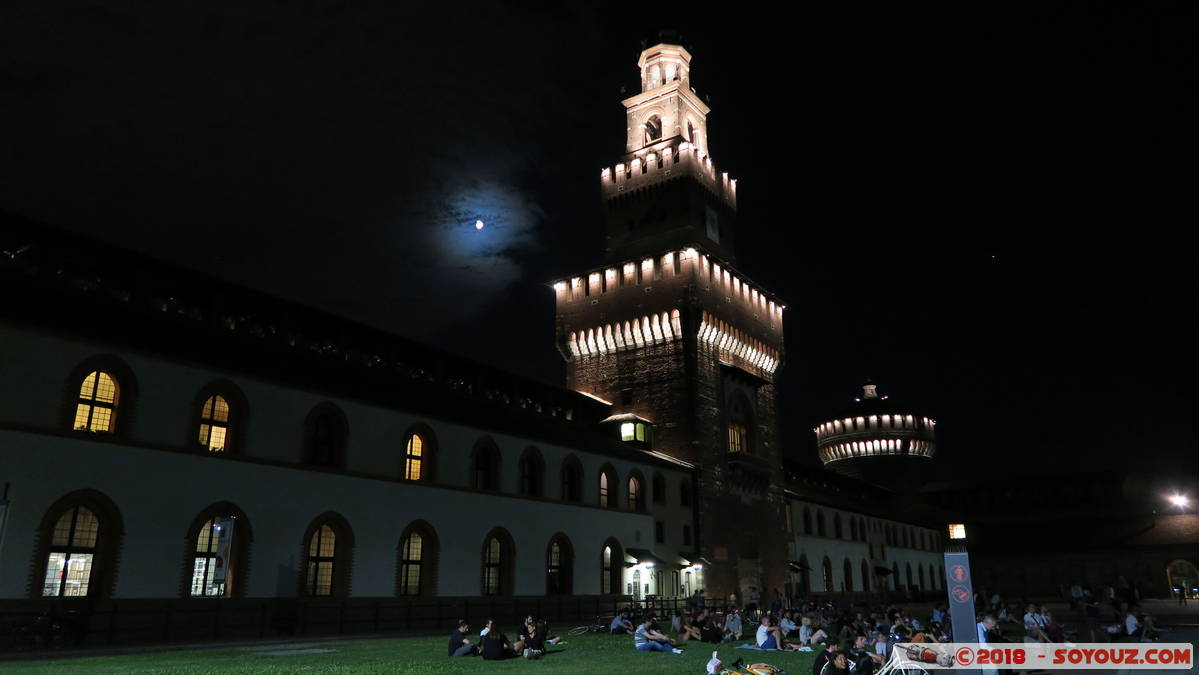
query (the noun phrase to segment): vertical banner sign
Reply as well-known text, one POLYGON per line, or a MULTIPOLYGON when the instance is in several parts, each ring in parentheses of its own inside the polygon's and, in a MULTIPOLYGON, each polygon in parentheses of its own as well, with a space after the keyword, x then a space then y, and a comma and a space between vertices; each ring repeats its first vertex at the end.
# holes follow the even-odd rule
POLYGON ((946 577, 946 584, 953 637, 954 643, 973 643, 978 641, 975 617, 974 598, 968 555, 964 552, 947 552, 944 554, 946 577))
POLYGON ((227 579, 235 517, 226 517, 219 522, 218 540, 216 554, 212 584, 225 584, 227 579))

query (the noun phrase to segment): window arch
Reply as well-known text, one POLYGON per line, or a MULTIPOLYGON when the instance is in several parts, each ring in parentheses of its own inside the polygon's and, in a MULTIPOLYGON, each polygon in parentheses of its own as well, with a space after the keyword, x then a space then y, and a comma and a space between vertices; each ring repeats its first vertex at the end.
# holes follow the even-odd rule
POLYGON ((687 141, 694 143, 696 142, 694 125, 692 121, 688 118, 687 125, 687 141))
POLYGON ((601 550, 601 561, 600 594, 619 595, 623 593, 623 581, 624 555, 623 548, 617 540, 608 538, 601 550))
POLYGON ((544 485, 545 465, 541 454, 537 448, 529 447, 523 452, 519 462, 520 476, 520 494, 532 497, 544 497, 544 485))
POLYGON ((826 531, 824 514, 822 510, 817 509, 816 514, 817 536, 826 536, 826 531))
POLYGON ((562 461, 561 474, 561 499, 566 502, 577 503, 582 501, 583 472, 581 463, 573 454, 562 461))
POLYGON ((330 402, 324 402, 313 408, 305 420, 304 430, 305 446, 305 463, 315 466, 336 469, 342 468, 344 464, 349 432, 347 419, 339 407, 330 402))
POLYGON ((574 557, 573 548, 568 537, 562 533, 556 533, 550 540, 546 553, 546 595, 571 595, 573 588, 573 575, 574 557))
POLYGON ((630 474, 627 483, 628 511, 640 513, 645 511, 645 507, 644 482, 639 472, 634 471, 630 474))
POLYGON ((753 413, 749 401, 743 393, 737 392, 729 399, 727 419, 727 451, 731 453, 753 453, 753 413))
POLYGON ((598 503, 601 508, 616 508, 619 502, 618 491, 618 485, 615 470, 609 465, 605 465, 601 470, 599 476, 599 496, 598 503))
POLYGON ((116 551, 123 533, 123 519, 115 504, 105 495, 95 490, 80 490, 64 496, 49 507, 41 520, 38 530, 38 542, 30 587, 34 597, 106 597, 115 583, 116 551))
POLYGON ((314 519, 306 529, 302 543, 302 557, 305 561, 305 573, 302 579, 301 596, 332 596, 343 597, 349 595, 349 575, 351 568, 351 556, 353 548, 353 533, 347 520, 336 512, 327 512, 314 519))
POLYGON ((510 534, 503 528, 495 528, 484 538, 481 556, 481 596, 508 596, 513 594, 514 547, 510 534))
POLYGON ((660 473, 654 473, 652 480, 652 498, 655 504, 665 504, 667 500, 666 491, 666 481, 660 473))
POLYGON ((824 589, 827 593, 835 590, 833 578, 833 568, 830 560, 826 555, 822 562, 822 570, 824 589))
POLYGON ((401 468, 401 479, 408 481, 415 481, 432 482, 434 474, 435 462, 437 452, 437 439, 431 428, 427 424, 417 423, 407 429, 403 438, 403 462, 401 468))
POLYGON ((663 130, 661 118, 657 115, 652 115, 645 121, 645 145, 661 139, 663 130))
POLYGON ((198 392, 194 405, 194 417, 192 442, 204 451, 215 453, 228 453, 240 451, 247 410, 246 400, 239 388, 231 382, 222 381, 207 385, 198 392))
POLYGON ((436 580, 438 564, 439 542, 436 533, 428 523, 422 520, 411 522, 401 533, 398 550, 396 594, 400 596, 432 596, 436 594, 436 580))
POLYGON ((499 449, 490 438, 482 438, 476 444, 472 454, 471 467, 471 487, 477 490, 500 491, 501 459, 499 449))
POLYGON ((852 565, 849 559, 845 558, 843 562, 843 590, 847 592, 854 592, 853 575, 853 570, 852 565))
POLYGON ((240 597, 244 595, 245 577, 248 570, 249 550, 253 539, 250 522, 240 508, 228 502, 219 502, 203 509, 191 522, 185 534, 182 597, 240 597), (221 537, 228 537, 226 546, 222 546, 221 537))

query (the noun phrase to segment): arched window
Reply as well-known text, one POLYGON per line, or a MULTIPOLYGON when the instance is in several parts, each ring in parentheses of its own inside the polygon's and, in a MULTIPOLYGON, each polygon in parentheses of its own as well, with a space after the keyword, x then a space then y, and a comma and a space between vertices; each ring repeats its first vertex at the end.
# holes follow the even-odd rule
POLYGON ((405 480, 414 481, 420 480, 425 476, 424 467, 424 438, 419 434, 411 434, 407 439, 405 444, 404 467, 403 476, 405 480))
POLYGON ((853 571, 851 562, 847 557, 843 562, 843 574, 844 582, 843 580, 844 591, 849 592, 854 592, 853 577, 853 571))
POLYGON ((353 536, 347 521, 338 514, 331 512, 318 517, 309 526, 305 534, 303 552, 306 563, 301 596, 348 596, 348 573, 350 569, 350 553, 353 548, 353 536))
POLYGON ((667 499, 666 494, 666 480, 659 474, 655 474, 652 479, 652 497, 655 504, 665 504, 667 499))
POLYGON ((226 501, 205 508, 193 520, 186 533, 185 582, 184 597, 228 597, 242 595, 245 585, 240 573, 245 569, 249 544, 252 540, 250 523, 240 509, 226 501))
POLYGON ((752 412, 749 403, 744 394, 736 393, 729 402, 727 426, 727 451, 731 453, 753 453, 753 448, 752 427, 753 429, 752 412))
POLYGON ((397 596, 430 596, 435 595, 437 562, 439 550, 439 544, 434 530, 425 521, 418 521, 408 525, 402 533, 399 542, 398 561, 397 596))
POLYGON ((835 538, 839 539, 843 539, 843 532, 842 521, 839 513, 835 513, 833 520, 834 530, 834 534, 835 538))
POLYGON ((510 535, 502 528, 497 528, 485 537, 482 551, 481 572, 481 595, 490 596, 512 595, 513 555, 513 546, 510 535))
POLYGON ((825 518, 822 510, 817 509, 816 515, 817 535, 822 537, 826 535, 825 518))
POLYGON ((544 493, 544 479, 545 469, 544 462, 540 453, 536 448, 530 447, 525 450, 520 459, 520 494, 533 497, 542 497, 544 493))
POLYGON ((581 464, 577 458, 572 455, 563 460, 561 471, 561 499, 566 502, 577 503, 582 501, 582 487, 583 481, 581 464))
POLYGON ((618 494, 616 476, 615 472, 610 465, 606 465, 601 471, 599 477, 599 498, 598 503, 601 508, 616 508, 618 504, 618 494))
POLYGON ((341 468, 344 464, 344 458, 348 437, 348 424, 343 413, 336 405, 326 402, 315 407, 309 414, 305 422, 305 460, 310 465, 328 468, 341 468))
POLYGON ((551 538, 546 554, 546 591, 547 595, 570 595, 573 587, 573 549, 568 538, 560 533, 551 538))
POLYGON ((802 518, 803 522, 803 533, 810 536, 813 532, 812 527, 812 516, 809 507, 805 506, 803 510, 802 518))
POLYGON ((229 447, 231 418, 229 402, 223 396, 214 395, 207 398, 202 407, 198 438, 199 445, 209 452, 224 452, 229 447))
POLYGON ((79 386, 72 429, 79 431, 85 431, 109 433, 115 431, 118 407, 120 400, 120 388, 117 381, 110 373, 103 371, 92 371, 85 376, 79 386))
POLYGON ((653 115, 645 122, 645 143, 649 144, 662 138, 662 122, 659 116, 653 115))
POLYGON ((645 508, 645 503, 642 485, 642 480, 638 474, 632 474, 628 480, 628 510, 634 512, 644 512, 645 508))
POLYGON ((490 439, 482 439, 476 445, 472 456, 471 471, 471 487, 479 490, 498 491, 500 487, 500 474, 501 462, 499 450, 490 439))
POLYGON ((41 570, 41 586, 39 595, 43 597, 103 597, 107 594, 115 577, 115 552, 123 531, 122 519, 114 504, 104 495, 92 490, 81 490, 60 498, 45 513, 38 529, 37 569, 41 570))
POLYGON ((862 590, 866 592, 871 592, 870 569, 868 561, 864 559, 860 563, 860 568, 862 583, 862 590))
POLYGON ((618 595, 623 592, 622 585, 623 562, 624 558, 623 549, 615 539, 608 539, 601 551, 601 569, 600 590, 601 594, 618 595))
POLYGON ((680 505, 688 507, 692 506, 691 493, 691 487, 685 479, 680 485, 680 505))
POLYGON ((824 589, 827 592, 835 591, 835 588, 833 578, 833 569, 830 559, 826 556, 822 562, 822 569, 824 589))
POLYGON ((695 132, 693 124, 690 119, 687 123, 687 140, 693 143, 697 142, 696 141, 695 132))

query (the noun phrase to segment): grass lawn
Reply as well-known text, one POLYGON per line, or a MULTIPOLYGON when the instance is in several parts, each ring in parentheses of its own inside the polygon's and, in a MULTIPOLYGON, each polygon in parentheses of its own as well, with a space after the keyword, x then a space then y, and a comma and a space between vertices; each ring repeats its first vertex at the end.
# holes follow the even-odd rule
MULTIPOLYGON (((109 673, 199 674, 214 675, 260 673, 416 674, 429 675, 494 672, 653 675, 703 675, 714 645, 694 643, 683 645, 684 654, 633 651, 632 637, 591 634, 566 638, 568 644, 554 648, 540 660, 482 661, 478 656, 453 659, 446 656, 448 637, 380 639, 178 651, 67 659, 27 661, 0 661, 0 672, 13 674, 94 675, 109 673), (270 656, 263 652, 303 649, 335 649, 330 653, 270 656)), ((720 657, 728 663, 742 657, 746 663, 767 662, 796 675, 809 673, 815 654, 770 652, 736 649, 728 642, 720 647, 720 657)))

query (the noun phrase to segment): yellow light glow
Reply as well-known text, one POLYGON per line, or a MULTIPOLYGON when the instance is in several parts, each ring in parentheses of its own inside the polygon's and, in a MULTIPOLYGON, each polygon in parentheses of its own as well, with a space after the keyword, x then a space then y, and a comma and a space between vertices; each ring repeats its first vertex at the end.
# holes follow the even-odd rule
POLYGON ((630 422, 621 423, 621 435, 622 441, 632 441, 635 437, 635 425, 630 422))
POLYGON ((561 281, 554 283, 553 287, 556 292, 563 292, 566 288, 566 283, 561 281))
POLYGON ((948 534, 950 540, 962 540, 966 539, 966 529, 964 524, 960 523, 948 524, 948 534))
POLYGON ((1169 501, 1175 506, 1179 508, 1188 508, 1190 501, 1187 496, 1179 494, 1174 494, 1169 497, 1169 501))

